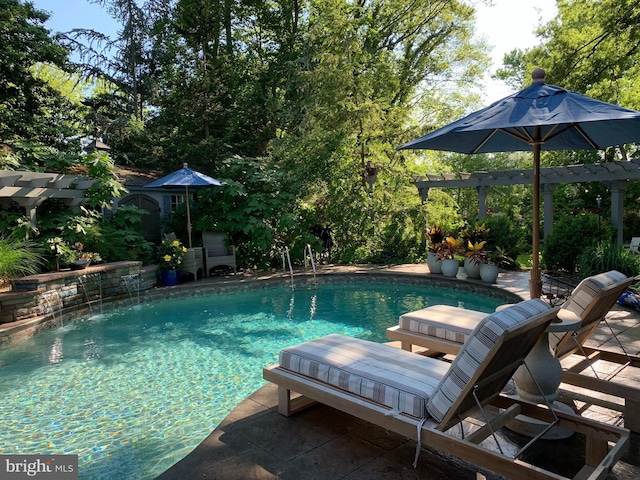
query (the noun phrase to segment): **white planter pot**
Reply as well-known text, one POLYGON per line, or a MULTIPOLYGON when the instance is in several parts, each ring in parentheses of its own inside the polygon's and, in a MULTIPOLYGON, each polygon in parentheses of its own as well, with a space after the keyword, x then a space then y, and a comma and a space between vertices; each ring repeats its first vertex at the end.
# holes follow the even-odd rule
POLYGON ((477 279, 480 278, 480 271, 481 263, 476 263, 473 259, 469 258, 465 258, 464 263, 464 269, 466 273, 469 278, 477 279))
POLYGON ((496 283, 499 273, 499 269, 497 265, 486 264, 482 264, 480 270, 480 277, 483 281, 491 283, 496 283))
POLYGON ((441 263, 442 274, 447 277, 456 277, 458 272, 459 266, 458 260, 454 259, 443 259, 441 263))
POLYGON ((438 274, 442 273, 441 266, 441 260, 438 259, 436 254, 433 252, 428 252, 427 261, 427 263, 430 273, 434 273, 438 274))

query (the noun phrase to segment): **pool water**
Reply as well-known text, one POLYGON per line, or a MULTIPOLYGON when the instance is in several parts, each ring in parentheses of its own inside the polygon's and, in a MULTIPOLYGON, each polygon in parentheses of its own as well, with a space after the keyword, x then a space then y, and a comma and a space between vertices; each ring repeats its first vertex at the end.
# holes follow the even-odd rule
POLYGON ((321 284, 316 288, 292 290, 282 287, 161 301, 138 308, 117 309, 102 317, 74 323, 36 336, 14 347, 0 350, 0 391, 2 395, 2 427, 0 431, 0 454, 78 454, 80 479, 152 479, 185 456, 209 434, 237 404, 264 384, 261 367, 275 363, 281 348, 332 333, 337 333, 384 342, 386 328, 396 324, 400 314, 436 304, 446 304, 490 312, 502 302, 493 298, 451 290, 416 285, 362 282, 321 284))

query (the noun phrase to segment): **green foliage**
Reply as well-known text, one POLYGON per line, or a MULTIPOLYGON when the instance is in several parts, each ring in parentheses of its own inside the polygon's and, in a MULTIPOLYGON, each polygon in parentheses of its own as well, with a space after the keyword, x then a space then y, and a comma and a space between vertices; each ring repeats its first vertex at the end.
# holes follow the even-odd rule
POLYGON ((96 207, 104 208, 110 206, 114 197, 119 197, 127 192, 117 176, 114 162, 105 152, 94 150, 93 152, 85 156, 83 160, 88 169, 88 177, 98 181, 91 186, 87 193, 90 198, 90 205, 96 207))
MULTIPOLYGON (((317 222, 309 214, 309 209, 296 199, 299 186, 293 182, 291 175, 267 158, 249 158, 234 156, 224 160, 212 174, 225 183, 223 188, 198 189, 197 197, 192 204, 191 214, 195 231, 205 231, 209 230, 226 232, 231 238, 237 250, 238 263, 249 268, 265 267, 279 259, 280 250, 284 245, 301 253, 303 246, 313 238, 308 229, 317 222)), ((165 221, 166 231, 175 231, 180 238, 185 238, 183 233, 186 223, 182 208, 165 221)))
POLYGON ((487 242, 486 249, 495 251, 498 246, 502 249, 508 257, 515 258, 524 250, 524 232, 523 228, 516 224, 513 219, 506 215, 493 215, 483 220, 488 230, 486 238, 487 242))
POLYGON ((597 244, 589 246, 581 253, 578 263, 579 267, 579 274, 581 278, 616 269, 629 277, 636 276, 640 273, 640 256, 631 253, 628 248, 624 248, 608 242, 598 242, 597 244))
POLYGON ((56 136, 56 122, 52 122, 52 115, 59 111, 63 105, 60 98, 45 82, 34 75, 31 69, 33 65, 42 62, 64 66, 67 52, 55 41, 49 35, 44 23, 48 16, 44 11, 35 9, 33 4, 16 0, 0 0, 0 43, 3 52, 0 58, 0 139, 7 144, 22 140, 38 140, 51 145, 60 141, 56 136))
POLYGON ((40 273, 40 268, 44 264, 44 260, 36 245, 31 242, 27 242, 4 237, 0 237, 0 287, 4 287, 18 277, 40 273))
POLYGON ((548 270, 563 271, 570 275, 576 273, 578 266, 578 260, 581 254, 588 248, 597 244, 599 240, 598 217, 592 214, 585 213, 573 216, 564 215, 556 220, 552 233, 548 235, 544 242, 542 250, 542 266, 548 270))
POLYGON ((101 222, 84 237, 84 241, 86 248, 99 253, 105 262, 110 262, 126 260, 139 260, 146 264, 150 263, 153 259, 153 244, 147 241, 141 233, 141 216, 147 212, 134 206, 121 206, 113 215, 102 218, 101 222))
POLYGON ((52 242, 58 245, 58 261, 61 267, 76 259, 76 254, 70 246, 81 242, 84 246, 84 251, 97 253, 103 261, 108 262, 124 260, 140 260, 148 264, 152 259, 153 246, 145 240, 141 233, 140 220, 141 216, 145 211, 133 206, 122 206, 111 216, 103 217, 98 211, 83 208, 78 212, 73 212, 57 202, 45 202, 39 209, 39 218, 40 236, 35 240, 44 247, 49 268, 54 269, 56 264, 55 249, 49 248, 52 242))

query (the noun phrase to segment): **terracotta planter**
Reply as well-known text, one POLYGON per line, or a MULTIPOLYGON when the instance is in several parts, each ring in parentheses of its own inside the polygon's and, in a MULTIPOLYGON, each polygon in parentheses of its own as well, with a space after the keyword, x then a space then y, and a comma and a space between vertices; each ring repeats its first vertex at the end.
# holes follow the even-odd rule
POLYGON ((480 270, 480 278, 484 281, 490 283, 496 283, 498 277, 499 269, 497 265, 489 264, 482 264, 480 270))
POLYGON ((464 269, 466 273, 469 278, 477 279, 480 278, 480 271, 481 263, 477 263, 472 259, 467 257, 464 261, 464 269))
POLYGON ((456 277, 459 269, 459 264, 458 260, 454 259, 443 259, 441 263, 442 274, 447 277, 456 277))
POLYGON ((432 273, 438 274, 442 273, 441 266, 441 260, 438 259, 436 254, 433 252, 428 252, 427 261, 427 265, 431 274, 432 273))

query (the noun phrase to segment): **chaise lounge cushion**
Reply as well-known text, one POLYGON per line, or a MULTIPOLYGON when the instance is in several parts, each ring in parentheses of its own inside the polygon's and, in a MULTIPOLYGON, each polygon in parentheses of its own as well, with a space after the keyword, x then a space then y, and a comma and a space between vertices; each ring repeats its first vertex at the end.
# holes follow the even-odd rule
POLYGON ((435 305, 426 308, 401 315, 399 321, 399 328, 405 330, 415 333, 426 335, 430 337, 440 338, 462 344, 466 341, 470 332, 477 326, 479 321, 491 314, 472 310, 467 310, 457 307, 445 305, 435 305))
POLYGON ((279 363, 281 367, 309 377, 415 417, 424 418, 429 397, 447 370, 448 363, 420 356, 387 345, 339 335, 329 335, 324 337, 284 349, 280 352, 279 363))
POLYGON ((627 280, 627 276, 619 271, 612 270, 607 272, 602 273, 589 277, 583 279, 573 291, 567 302, 562 305, 562 309, 570 311, 578 316, 582 318, 583 313, 591 304, 593 300, 603 289, 619 282, 627 280))
POLYGON ((417 418, 424 418, 428 414, 440 422, 445 413, 472 377, 502 333, 538 314, 546 312, 550 307, 540 300, 534 299, 517 304, 489 316, 482 320, 454 361, 450 364, 444 361, 414 354, 391 346, 340 335, 332 335, 284 349, 280 352, 279 363, 281 367, 373 401, 417 418))
POLYGON ((432 394, 427 406, 427 410, 430 416, 440 422, 479 368, 483 361, 505 331, 516 327, 533 317, 549 310, 550 306, 538 298, 512 305, 481 320, 471 334, 468 340, 463 346, 440 383, 432 394))

